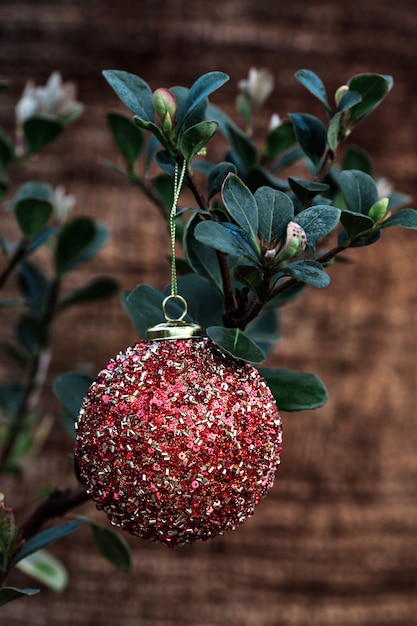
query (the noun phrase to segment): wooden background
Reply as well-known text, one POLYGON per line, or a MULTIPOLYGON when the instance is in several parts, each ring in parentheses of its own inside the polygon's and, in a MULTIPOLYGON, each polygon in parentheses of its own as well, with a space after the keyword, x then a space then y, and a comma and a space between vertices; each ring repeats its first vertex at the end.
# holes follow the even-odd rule
MULTIPOLYGON (((275 486, 252 519, 235 532, 207 543, 175 550, 129 538, 135 557, 131 574, 119 573, 97 555, 87 529, 53 547, 53 552, 65 561, 71 574, 69 589, 62 595, 43 590, 36 598, 18 601, 2 609, 0 622, 12 626, 225 626, 411 626, 417 623, 417 401, 417 344, 416 233, 394 229, 384 234, 385 243, 349 254, 355 263, 330 269, 332 284, 325 292, 311 290, 303 300, 288 307, 282 321, 284 337, 271 359, 271 365, 317 372, 327 384, 331 398, 320 411, 284 415, 285 447, 275 486)), ((374 155, 378 173, 388 177, 398 189, 417 197, 417 37, 417 10, 414 0, 299 0, 268 2, 260 0, 103 0, 2 0, 0 7, 0 73, 12 83, 0 102, 0 124, 12 128, 12 107, 29 77, 41 84, 55 68, 79 86, 79 99, 87 106, 82 119, 29 166, 30 177, 63 185, 78 198, 75 213, 92 215, 109 224, 113 235, 99 259, 70 276, 68 290, 98 274, 116 275, 125 290, 146 281, 160 288, 168 282, 167 240, 158 215, 137 192, 99 164, 99 158, 117 159, 105 121, 105 112, 122 107, 101 76, 101 69, 114 68, 136 72, 154 87, 192 83, 199 74, 215 69, 228 72, 232 80, 213 98, 232 113, 237 83, 251 66, 271 68, 277 85, 268 105, 264 125, 272 112, 319 111, 313 98, 294 80, 293 73, 304 66, 318 72, 331 92, 357 72, 371 71, 394 75, 395 88, 383 106, 357 132, 353 139, 374 155)), ((56 350, 51 377, 78 366, 96 372, 111 355, 137 339, 117 300, 65 314, 56 327, 56 350)), ((41 488, 50 483, 73 484, 70 454, 72 444, 57 421, 49 448, 43 451, 35 473, 28 463, 24 480, 5 487, 22 520, 25 514, 23 498, 34 504, 41 488)), ((49 394, 44 400, 54 420, 60 409, 49 394)), ((16 575, 10 584, 31 586, 23 575, 16 575)), ((12 230, 6 214, 1 215, 2 231, 12 230)), ((104 521, 91 504, 82 510, 104 521)))

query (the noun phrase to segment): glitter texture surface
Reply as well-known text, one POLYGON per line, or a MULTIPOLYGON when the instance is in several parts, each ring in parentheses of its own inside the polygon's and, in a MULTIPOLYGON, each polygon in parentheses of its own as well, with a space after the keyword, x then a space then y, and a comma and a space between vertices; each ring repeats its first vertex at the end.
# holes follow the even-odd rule
POLYGON ((272 485, 281 449, 281 421, 273 396, 256 369, 223 353, 214 343, 207 339, 187 339, 144 342, 119 353, 99 374, 87 393, 78 419, 75 454, 81 476, 98 508, 104 510, 112 523, 135 535, 159 541, 171 546, 207 539, 233 529, 254 513, 254 508, 272 485))

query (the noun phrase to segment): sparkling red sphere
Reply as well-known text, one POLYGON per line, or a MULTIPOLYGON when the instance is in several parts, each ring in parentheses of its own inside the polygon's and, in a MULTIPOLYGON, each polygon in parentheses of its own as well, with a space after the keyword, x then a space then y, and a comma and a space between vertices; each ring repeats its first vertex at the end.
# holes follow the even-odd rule
POLYGON ((186 339, 157 341, 140 343, 118 354, 99 374, 87 393, 78 419, 75 454, 80 474, 98 508, 104 509, 112 523, 135 535, 159 541, 171 546, 207 539, 233 529, 254 513, 254 508, 272 485, 281 450, 281 421, 274 398, 264 380, 252 366, 227 355, 208 339, 186 339))

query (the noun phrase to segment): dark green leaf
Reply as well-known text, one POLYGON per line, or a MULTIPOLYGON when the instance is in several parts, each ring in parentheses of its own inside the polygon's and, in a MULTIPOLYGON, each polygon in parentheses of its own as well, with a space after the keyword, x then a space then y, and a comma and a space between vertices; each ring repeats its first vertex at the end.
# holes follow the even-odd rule
POLYGON ((294 219, 304 230, 306 234, 308 244, 313 243, 331 232, 338 224, 341 213, 340 209, 332 206, 324 205, 315 205, 299 213, 294 219))
POLYGON ((292 220, 294 213, 294 206, 290 198, 283 192, 265 186, 257 189, 254 196, 258 209, 259 222, 258 233, 259 239, 266 243, 268 248, 280 241, 285 235, 288 223, 292 220))
POLYGON ((24 200, 38 200, 47 202, 52 204, 53 191, 51 186, 45 183, 34 181, 28 181, 20 186, 15 196, 13 201, 14 207, 20 202, 24 200))
POLYGON ((108 238, 108 229, 106 225, 95 222, 93 222, 95 229, 95 235, 92 240, 90 244, 85 247, 73 260, 67 269, 71 269, 80 264, 88 261, 95 256, 102 247, 108 238))
POLYGON ((331 110, 330 106, 328 102, 326 91, 323 83, 319 77, 312 71, 307 69, 301 69, 296 72, 295 76, 300 83, 310 91, 325 107, 328 114, 331 115, 331 110))
POLYGON ((54 235, 58 232, 58 228, 54 226, 50 226, 45 228, 38 233, 31 241, 27 248, 27 255, 32 254, 37 248, 45 243, 54 235))
POLYGON ((101 277, 94 279, 86 285, 74 291, 65 298, 59 303, 59 312, 66 308, 75 304, 86 303, 96 300, 110 297, 116 293, 118 289, 118 284, 116 280, 108 277, 101 277))
POLYGON ((218 127, 218 123, 214 121, 202 121, 189 128, 181 135, 178 146, 185 159, 190 163, 200 150, 205 147, 216 132, 218 127))
POLYGON ((16 324, 16 336, 21 346, 31 355, 35 355, 46 341, 48 330, 45 324, 35 316, 28 312, 20 314, 16 324))
POLYGON ((381 224, 380 228, 386 228, 390 227, 397 226, 409 229, 417 229, 417 211, 413 209, 409 208, 405 208, 400 210, 389 217, 381 224))
POLYGON ((2 94, 8 88, 9 84, 9 82, 5 80, 0 80, 0 94, 2 94))
POLYGON ((195 238, 200 242, 210 247, 230 255, 244 258, 256 264, 258 261, 257 253, 243 230, 233 224, 227 223, 220 224, 212 221, 204 221, 197 225, 194 231, 195 238))
POLYGON ((14 149, 13 143, 9 137, 9 136, 4 133, 0 130, 0 165, 1 165, 0 169, 6 170, 8 166, 16 157, 14 149))
POLYGON ((207 96, 220 87, 229 80, 229 76, 222 72, 214 71, 205 74, 199 77, 192 86, 189 91, 183 105, 180 102, 177 108, 177 119, 181 125, 192 112, 207 96))
POLYGON ((351 146, 347 151, 344 157, 343 164, 343 170, 359 170, 367 174, 372 177, 373 173, 372 163, 367 153, 361 149, 355 146, 351 146))
POLYGON ((296 138, 293 125, 290 121, 287 120, 269 132, 266 138, 266 147, 264 155, 269 160, 275 159, 276 157, 285 152, 296 143, 296 138))
POLYGON ((362 101, 362 95, 358 92, 350 90, 345 92, 340 100, 337 108, 338 112, 343 112, 351 108, 355 105, 362 101))
POLYGON ((297 280, 317 288, 326 288, 330 282, 330 279, 328 275, 323 269, 320 263, 310 260, 300 260, 291 263, 284 267, 280 268, 280 272, 290 276, 297 280))
POLYGON ((163 173, 159 175, 153 179, 153 185, 158 195, 162 201, 167 211, 167 215, 168 215, 172 206, 172 202, 174 195, 174 178, 168 174, 163 173))
POLYGON ((23 124, 23 130, 28 156, 36 152, 59 136, 65 126, 61 121, 40 117, 32 117, 26 120, 23 124))
POLYGON ((0 590, 0 607, 11 601, 27 596, 31 596, 39 593, 40 589, 19 589, 11 587, 2 587, 0 590))
POLYGON ((141 78, 129 72, 117 70, 103 70, 104 77, 116 93, 121 101, 139 118, 150 122, 154 122, 154 113, 152 101, 152 92, 148 84, 141 78))
POLYGON ((376 230, 376 231, 357 236, 359 238, 351 242, 345 230, 341 232, 338 238, 338 245, 349 245, 349 247, 355 248, 368 246, 378 241, 381 235, 381 229, 376 230))
POLYGON ((143 144, 143 134, 138 126, 128 117, 116 112, 109 112, 107 115, 107 119, 112 131, 113 136, 119 149, 129 165, 133 165, 139 156, 141 152, 143 144))
POLYGON ((83 254, 94 241, 97 234, 96 224, 90 218, 84 217, 76 217, 65 225, 61 230, 58 235, 55 251, 55 261, 57 272, 61 275, 73 268, 80 260, 83 254))
POLYGON ((258 162, 258 151, 255 145, 243 131, 234 125, 229 127, 227 132, 228 138, 242 168, 247 171, 258 162))
POLYGON ((68 372, 56 378, 53 384, 53 390, 56 397, 67 413, 74 419, 78 417, 82 404, 89 388, 93 382, 93 379, 85 375, 74 372, 68 372))
POLYGON ((254 248, 259 252, 259 244, 257 236, 259 223, 258 210, 258 205, 253 195, 239 177, 231 173, 225 179, 222 189, 222 198, 228 212, 236 223, 246 234, 252 243, 254 248))
POLYGON ((24 236, 30 239, 36 236, 46 225, 53 211, 53 207, 51 203, 44 200, 33 198, 28 198, 17 201, 14 208, 17 221, 24 236))
POLYGON ((325 125, 317 118, 308 114, 291 114, 290 118, 293 124, 298 143, 304 152, 311 160, 317 170, 319 162, 323 155, 326 146, 327 132, 325 125))
POLYGON ((245 332, 247 336, 255 342, 264 352, 266 354, 272 349, 280 338, 279 331, 279 316, 277 311, 271 309, 263 312, 254 320, 249 324, 245 332))
POLYGON ((344 210, 341 214, 340 220, 347 234, 349 239, 353 238, 360 233, 367 231, 373 227, 374 223, 372 219, 365 215, 353 211, 344 210))
POLYGON ((100 525, 89 520, 87 521, 91 529, 94 540, 101 554, 111 563, 123 571, 129 571, 131 567, 131 553, 128 544, 122 536, 107 526, 100 525))
POLYGON ((330 150, 335 153, 340 140, 342 137, 342 130, 343 114, 342 112, 338 112, 331 118, 328 126, 327 133, 327 140, 330 150))
POLYGON ((329 190, 329 185, 322 183, 315 182, 302 179, 294 177, 289 177, 288 180, 291 188, 299 199, 302 205, 304 206, 312 200, 316 196, 320 193, 329 190))
POLYGON ((208 198, 209 200, 220 191, 226 177, 230 173, 237 174, 237 170, 236 166, 232 163, 226 162, 221 162, 214 167, 210 173, 208 177, 208 198))
POLYGON ((194 231, 196 227, 201 221, 200 215, 195 214, 188 222, 186 226, 184 240, 184 251, 191 266, 195 272, 205 278, 208 278, 216 287, 221 294, 222 292, 222 278, 216 251, 212 248, 205 245, 198 241, 194 235, 194 231))
POLYGON ((260 368, 259 372, 265 379, 275 399, 280 410, 289 412, 320 408, 327 402, 328 396, 326 388, 320 379, 314 374, 298 372, 280 369, 264 368, 260 368))
POLYGON ((344 170, 340 176, 340 183, 342 194, 347 206, 351 211, 367 215, 368 211, 378 199, 378 191, 374 180, 367 174, 358 170, 344 170))
POLYGON ((8 416, 13 416, 17 412, 19 408, 24 395, 25 390, 23 386, 19 384, 15 384, 11 383, 9 384, 5 383, 0 385, 0 407, 3 412, 8 416))
POLYGON ((350 109, 352 119, 358 122, 365 117, 379 105, 390 89, 392 85, 392 78, 376 74, 361 74, 352 78, 348 83, 350 91, 358 92, 362 97, 361 101, 350 109))
MULTIPOLYGON (((188 313, 192 320, 205 327, 222 323, 223 305, 223 300, 218 290, 213 286, 207 282, 207 280, 196 274, 188 274, 178 278, 178 290, 181 296, 184 297, 188 305, 188 313)), ((165 289, 165 295, 169 295, 170 291, 170 285, 165 289)))
POLYGON ((242 265, 238 265, 233 267, 232 272, 234 279, 243 284, 251 290, 256 297, 257 301, 261 303, 262 291, 263 287, 262 280, 262 272, 259 268, 252 266, 242 265))
POLYGON ((57 526, 52 527, 42 531, 27 541, 15 556, 11 564, 12 567, 21 560, 29 555, 66 536, 78 529, 80 525, 84 523, 85 519, 76 519, 57 526))
POLYGON ((154 136, 159 143, 166 148, 170 148, 167 139, 164 134, 162 130, 153 122, 147 121, 135 116, 133 119, 133 123, 140 129, 148 130, 153 133, 154 136))
POLYGON ((235 357, 253 363, 259 363, 264 361, 265 357, 264 353, 255 342, 250 339, 240 330, 236 328, 227 328, 220 326, 207 327, 207 336, 218 345, 221 349, 235 357))
POLYGON ((306 285, 302 283, 298 282, 286 289, 268 302, 266 306, 267 309, 274 308, 278 308, 285 305, 290 302, 298 298, 306 289, 306 285))
POLYGON ((47 275, 37 265, 27 260, 20 265, 18 272, 19 284, 21 291, 30 303, 31 308, 39 313, 44 310, 50 291, 51 282, 47 275))

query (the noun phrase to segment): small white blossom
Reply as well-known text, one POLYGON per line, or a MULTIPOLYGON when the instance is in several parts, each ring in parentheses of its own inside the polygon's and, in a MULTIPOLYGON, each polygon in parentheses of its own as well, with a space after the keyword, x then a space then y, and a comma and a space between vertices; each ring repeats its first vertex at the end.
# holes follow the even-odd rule
POLYGON ((239 81, 238 86, 241 92, 257 107, 262 105, 273 90, 274 84, 274 80, 271 72, 266 69, 262 69, 250 68, 248 78, 239 81))
POLYGON ((281 118, 280 118, 279 114, 275 113, 273 113, 270 119, 269 124, 269 131, 271 131, 280 126, 281 126, 282 122, 281 118))
POLYGON ((75 196, 70 194, 66 194, 63 186, 58 186, 53 190, 52 203, 55 217, 59 222, 63 222, 67 217, 69 213, 73 207, 75 203, 75 196))
POLYGON ((19 125, 23 124, 27 120, 37 115, 45 116, 61 120, 78 113, 82 107, 76 100, 76 87, 74 83, 69 82, 63 83, 60 72, 53 72, 49 78, 45 86, 37 86, 31 81, 27 82, 21 98, 16 106, 16 118, 19 125))
POLYGON ((387 178, 383 177, 380 177, 376 182, 377 190, 378 194, 378 198, 382 198, 389 197, 390 195, 393 191, 393 187, 391 183, 387 178))

